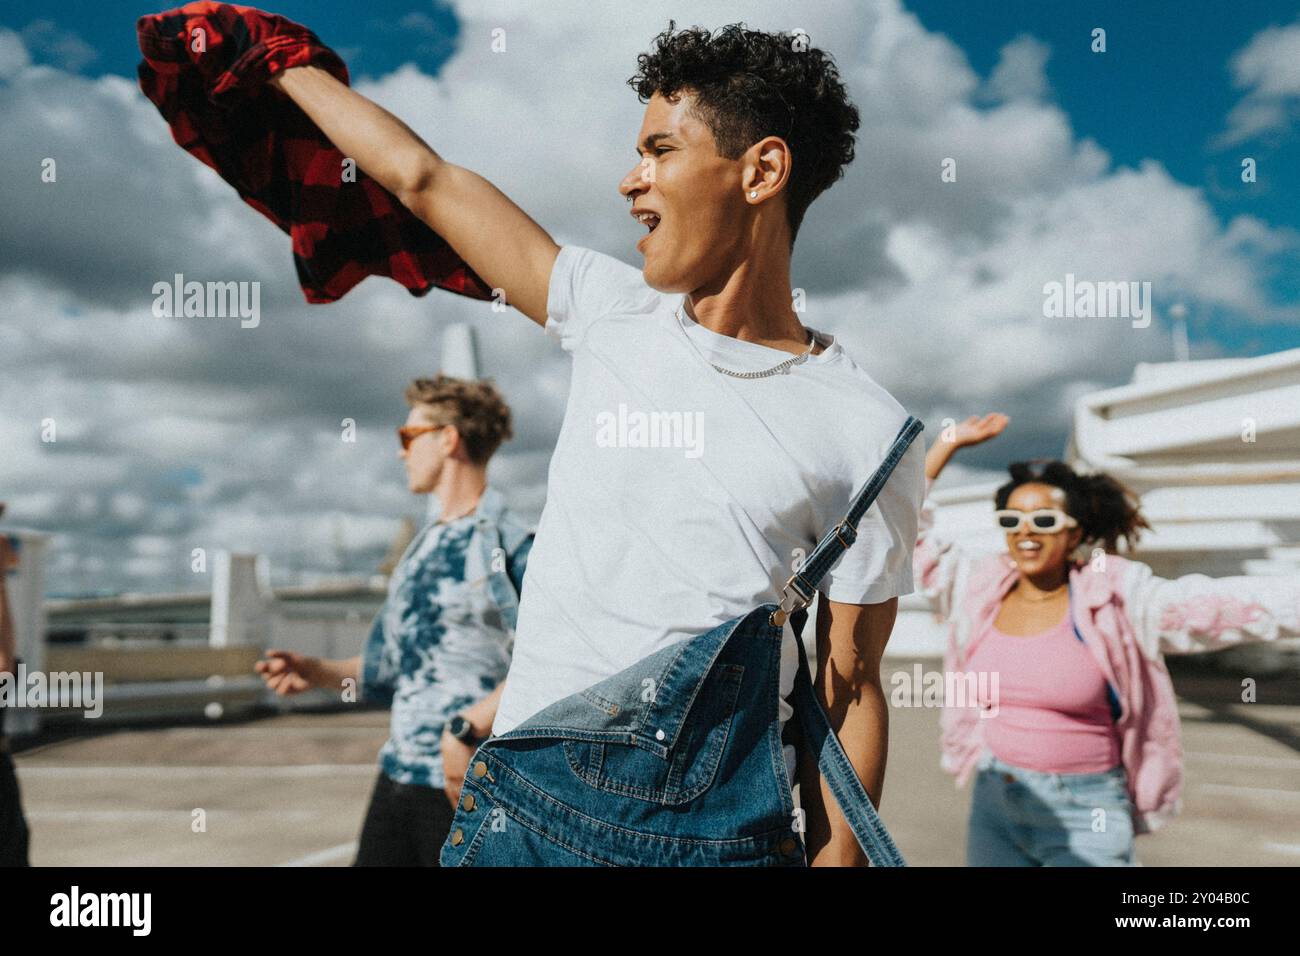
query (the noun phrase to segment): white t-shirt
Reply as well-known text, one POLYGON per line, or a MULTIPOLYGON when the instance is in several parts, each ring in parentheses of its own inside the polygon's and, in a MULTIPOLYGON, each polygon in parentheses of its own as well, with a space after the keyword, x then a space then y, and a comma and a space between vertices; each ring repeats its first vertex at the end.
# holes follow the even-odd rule
MULTIPOLYGON (((709 363, 739 371, 766 370, 792 354, 712 332, 685 315, 683 294, 663 294, 646 285, 641 270, 587 248, 563 246, 550 279, 546 329, 573 357, 568 405, 550 465, 547 495, 522 591, 513 659, 492 731, 504 734, 551 703, 591 686, 664 647, 710 629, 765 602, 776 601, 794 566, 846 512, 852 495, 878 467, 908 414, 826 334, 816 333, 825 350, 782 374, 746 381, 719 373, 709 363)), ((818 591, 838 603, 873 604, 912 592, 912 551, 924 492, 923 443, 916 440, 859 524, 857 541, 821 581, 818 591)), ((782 654, 780 715, 784 724, 798 658, 789 623, 782 654)))

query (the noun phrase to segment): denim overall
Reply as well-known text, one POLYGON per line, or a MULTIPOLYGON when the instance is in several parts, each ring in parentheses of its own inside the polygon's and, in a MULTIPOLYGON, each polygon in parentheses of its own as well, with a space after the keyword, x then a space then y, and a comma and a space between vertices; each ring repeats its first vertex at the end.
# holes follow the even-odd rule
MULTIPOLYGON (((856 538, 856 526, 923 425, 910 415, 881 465, 854 498, 848 513, 823 539, 787 583, 780 604, 766 604, 709 631, 660 650, 586 690, 556 702, 506 734, 486 740, 473 756, 441 861, 442 866, 661 866, 806 865, 804 842, 784 762, 778 712, 780 657, 784 622, 812 602, 818 582, 856 538)), ((872 866, 905 865, 814 695, 802 640, 796 640, 799 659, 791 701, 806 745, 817 755, 820 770, 872 866)))

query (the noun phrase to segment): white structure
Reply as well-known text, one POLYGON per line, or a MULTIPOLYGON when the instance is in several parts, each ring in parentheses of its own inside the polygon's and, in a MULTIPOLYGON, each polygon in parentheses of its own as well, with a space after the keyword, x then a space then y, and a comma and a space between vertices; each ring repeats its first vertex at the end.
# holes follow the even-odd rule
MULTIPOLYGON (((476 380, 480 375, 476 340, 472 326, 466 323, 452 323, 445 328, 442 338, 441 373, 456 378, 467 380, 476 380)), ((440 505, 435 495, 428 495, 427 518, 432 519, 440 515, 440 505)))
MULTIPOLYGON (((1132 384, 1088 395, 1076 404, 1072 437, 1062 457, 1078 469, 1106 471, 1139 493, 1152 531, 1145 533, 1134 557, 1152 566, 1156 573, 1167 578, 1197 572, 1215 576, 1300 573, 1300 349, 1252 358, 1137 365, 1132 384)), ((990 520, 993 494, 1001 481, 934 493, 940 530, 971 548, 1002 549, 1005 541, 990 520)), ((945 633, 915 595, 902 602, 899 623, 889 645, 891 655, 941 655, 945 633)), ((1272 649, 1255 649, 1252 653, 1273 654, 1272 649)))
MULTIPOLYGON (((45 564, 50 535, 27 530, 8 532, 17 542, 18 566, 6 579, 6 593, 9 600, 16 634, 16 656, 25 662, 29 672, 43 670, 45 665, 45 644, 46 618, 44 601, 45 585, 45 564)), ((16 734, 31 733, 38 727, 39 713, 29 709, 15 709, 6 714, 6 732, 16 734)))
POLYGON ((212 573, 212 596, 209 618, 209 646, 224 647, 252 644, 263 647, 270 633, 275 597, 270 585, 269 563, 265 555, 238 553, 221 550, 215 555, 212 573))
POLYGON ((473 328, 465 323, 454 323, 447 326, 443 333, 442 342, 441 369, 442 373, 452 377, 471 380, 477 379, 479 375, 479 365, 475 338, 473 328))

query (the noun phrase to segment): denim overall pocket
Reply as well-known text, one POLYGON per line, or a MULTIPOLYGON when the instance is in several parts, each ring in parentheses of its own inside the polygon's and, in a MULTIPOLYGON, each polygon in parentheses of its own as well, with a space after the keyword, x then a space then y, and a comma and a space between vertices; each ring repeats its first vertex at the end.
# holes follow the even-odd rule
POLYGON ((713 783, 727 742, 745 669, 739 664, 718 665, 707 676, 677 745, 668 750, 639 736, 632 736, 629 742, 566 740, 563 745, 570 767, 578 778, 590 786, 609 793, 667 805, 687 803, 706 791, 713 783))

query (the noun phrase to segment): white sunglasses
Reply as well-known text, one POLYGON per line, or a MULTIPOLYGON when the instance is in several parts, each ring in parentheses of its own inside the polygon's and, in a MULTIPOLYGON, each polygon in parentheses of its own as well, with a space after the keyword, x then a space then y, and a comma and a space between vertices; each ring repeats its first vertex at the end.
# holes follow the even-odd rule
POLYGON ((1077 521, 1059 508, 1045 508, 1027 512, 1011 509, 1002 509, 995 511, 995 517, 999 528, 1008 533, 1016 533, 1027 523, 1031 531, 1039 533, 1055 533, 1067 528, 1077 526, 1077 521))

